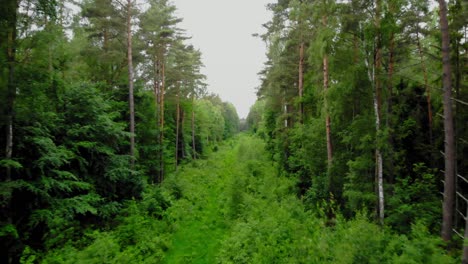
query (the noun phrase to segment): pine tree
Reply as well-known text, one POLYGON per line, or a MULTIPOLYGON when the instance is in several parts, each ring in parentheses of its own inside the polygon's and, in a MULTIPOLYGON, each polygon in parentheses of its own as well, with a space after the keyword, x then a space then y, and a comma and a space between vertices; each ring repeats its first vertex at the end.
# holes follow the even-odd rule
POLYGON ((449 27, 447 17, 447 6, 445 0, 439 0, 439 11, 440 27, 442 38, 442 46, 443 78, 443 86, 444 130, 445 168, 444 173, 445 177, 444 188, 443 214, 442 231, 442 238, 447 242, 451 240, 452 236, 452 232, 455 191, 455 152, 454 131, 452 107, 452 76, 450 58, 450 46, 449 27))

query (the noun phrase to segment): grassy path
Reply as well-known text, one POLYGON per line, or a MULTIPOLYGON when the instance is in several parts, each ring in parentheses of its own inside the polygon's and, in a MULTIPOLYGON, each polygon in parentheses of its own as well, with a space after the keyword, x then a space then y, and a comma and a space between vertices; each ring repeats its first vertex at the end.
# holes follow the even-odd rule
MULTIPOLYGON (((183 186, 182 191, 184 198, 177 200, 169 210, 167 214, 187 212, 174 222, 175 230, 170 248, 164 258, 166 263, 216 263, 225 242, 231 237, 232 233, 239 222, 239 218, 248 207, 249 201, 261 200, 268 201, 264 198, 270 195, 280 183, 276 182, 274 167, 268 158, 264 148, 264 144, 261 140, 245 135, 240 135, 231 141, 227 142, 216 152, 211 155, 209 159, 197 161, 185 167, 174 177, 174 181, 183 186), (271 179, 265 184, 265 174, 271 179)), ((269 204, 259 204, 255 202, 264 211, 269 204)))
POLYGON ((231 142, 221 147, 219 151, 212 154, 209 160, 203 160, 197 161, 190 166, 186 166, 176 176, 178 183, 185 187, 182 191, 184 198, 177 201, 169 210, 183 211, 187 212, 175 223, 176 230, 172 240, 172 244, 165 258, 165 263, 216 263, 216 254, 221 244, 221 242, 229 230, 227 221, 225 216, 226 210, 225 205, 226 199, 224 191, 228 189, 233 177, 241 171, 241 165, 238 161, 236 156, 237 144, 231 142))

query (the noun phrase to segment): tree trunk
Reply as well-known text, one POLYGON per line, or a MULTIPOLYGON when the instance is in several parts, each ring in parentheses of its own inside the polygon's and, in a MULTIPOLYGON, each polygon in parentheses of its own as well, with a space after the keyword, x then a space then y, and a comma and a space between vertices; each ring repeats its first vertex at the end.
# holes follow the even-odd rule
MULTIPOLYGON (((4 54, 0 55, 6 61, 0 61, 5 63, 0 65, 0 78, 5 78, 6 82, 2 82, 6 85, 6 99, 5 106, 1 106, 2 110, 4 110, 6 115, 5 148, 5 159, 13 159, 14 135, 14 112, 16 96, 16 82, 15 77, 16 55, 17 25, 17 14, 19 1, 13 0, 5 1, 0 9, 0 24, 4 27, 0 31, 0 51, 4 54)), ((11 205, 11 199, 8 199, 4 208, 8 213, 4 217, 6 224, 12 224, 12 215, 10 211, 11 205)), ((7 263, 13 263, 14 259, 14 254, 12 248, 13 245, 9 245, 7 250, 8 254, 7 258, 7 263)), ((5 182, 8 182, 12 180, 12 173, 11 169, 8 165, 5 172, 5 182)), ((0 171, 1 176, 0 177, 3 178, 3 173, 0 171)))
POLYGON ((160 98, 160 105, 159 103, 160 111, 159 109, 160 115, 160 125, 159 142, 161 150, 160 151, 160 157, 159 164, 160 162, 159 182, 162 182, 164 178, 164 120, 164 104, 165 82, 165 63, 163 58, 161 61, 161 77, 160 98))
POLYGON ((196 152, 195 135, 195 115, 194 108, 195 106, 194 95, 192 95, 192 104, 191 117, 191 121, 192 139, 192 149, 193 153, 192 158, 194 159, 198 158, 196 156, 196 152))
POLYGON ((376 162, 376 171, 378 199, 378 210, 379 220, 382 225, 384 221, 384 201, 383 178, 383 162, 381 150, 379 144, 380 144, 381 116, 381 85, 380 81, 379 74, 381 70, 381 61, 382 57, 380 31, 380 0, 376 0, 376 7, 375 26, 377 30, 377 35, 375 39, 376 43, 374 59, 374 69, 373 73, 374 89, 374 106, 375 116, 376 138, 376 148, 375 152, 376 162))
POLYGON ((323 64, 324 70, 323 69, 324 79, 324 86, 325 100, 326 122, 326 131, 327 151, 327 155, 328 167, 330 168, 332 164, 333 152, 333 148, 331 138, 331 120, 328 108, 327 97, 326 99, 329 86, 329 80, 328 61, 328 57, 325 53, 323 60, 323 64))
MULTIPOLYGON (((329 65, 328 56, 326 52, 325 53, 323 57, 323 82, 325 102, 325 109, 326 115, 325 119, 326 123, 326 132, 327 152, 327 156, 328 168, 331 168, 333 155, 333 148, 331 138, 331 120, 328 107, 327 97, 329 86, 329 65)), ((323 16, 322 20, 324 27, 327 27, 327 17, 323 16)))
MULTIPOLYGON (((153 86, 154 100, 155 108, 156 124, 156 128, 159 126, 160 122, 159 103, 160 105, 160 93, 159 72, 159 61, 158 61, 156 56, 154 56, 153 61, 154 72, 153 75, 153 86)), ((159 180, 159 170, 153 178, 152 177, 153 183, 160 181, 159 180)), ((156 154, 157 163, 160 159, 160 152, 159 150, 156 154)), ((159 133, 156 137, 157 144, 159 144, 159 133)))
POLYGON ((134 86, 133 82, 134 76, 132 56, 132 45, 131 18, 132 0, 128 0, 127 9, 127 52, 128 66, 129 100, 130 122, 130 149, 131 163, 131 167, 134 168, 135 162, 135 122, 134 99, 134 86))
MULTIPOLYGON (((5 16, 2 20, 4 19, 6 23, 6 36, 2 36, 6 38, 0 41, 1 47, 6 56, 7 66, 7 81, 6 116, 6 132, 5 159, 12 159, 13 155, 13 143, 14 131, 13 127, 14 113, 14 106, 16 98, 15 70, 16 58, 16 42, 17 32, 16 28, 17 18, 18 1, 9 0, 4 8, 5 16)), ((11 181, 11 168, 7 167, 6 176, 6 181, 11 181)))
POLYGON ((179 123, 180 121, 179 132, 179 148, 180 150, 179 155, 179 159, 185 159, 185 145, 184 132, 184 128, 185 114, 184 109, 179 106, 180 112, 179 123))
POLYGON ((443 218, 441 234, 443 240, 447 242, 451 240, 452 236, 452 228, 454 208, 453 209, 455 190, 455 155, 454 132, 453 116, 451 100, 452 94, 452 87, 450 57, 450 49, 449 32, 447 16, 447 8, 445 0, 439 0, 439 8, 440 24, 442 39, 442 50, 443 72, 443 86, 444 94, 443 98, 444 118, 445 155, 445 176, 443 210, 443 218))
POLYGON ((177 173, 178 167, 178 161, 179 155, 178 157, 179 149, 179 130, 180 122, 179 124, 180 118, 180 88, 178 84, 176 84, 177 86, 176 105, 176 133, 175 152, 175 170, 177 173))
POLYGON ((299 107, 300 113, 299 121, 302 125, 303 121, 304 110, 303 107, 303 85, 304 61, 304 47, 305 45, 303 41, 301 41, 299 54, 300 52, 299 61, 299 69, 298 86, 298 90, 300 103, 299 107))

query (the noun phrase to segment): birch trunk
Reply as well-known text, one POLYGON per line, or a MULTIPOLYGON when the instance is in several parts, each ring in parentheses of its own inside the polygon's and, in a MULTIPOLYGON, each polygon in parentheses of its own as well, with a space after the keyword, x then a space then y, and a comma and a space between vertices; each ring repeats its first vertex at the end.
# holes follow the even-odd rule
POLYGON ((376 170, 378 186, 379 214, 379 219, 381 224, 385 223, 384 222, 384 201, 383 178, 383 160, 381 150, 379 145, 379 141, 381 126, 381 86, 380 79, 378 76, 381 70, 381 61, 382 57, 380 31, 380 0, 376 0, 376 18, 375 22, 378 34, 376 40, 375 65, 374 78, 375 86, 374 103, 376 123, 376 137, 377 141, 376 150, 376 170))

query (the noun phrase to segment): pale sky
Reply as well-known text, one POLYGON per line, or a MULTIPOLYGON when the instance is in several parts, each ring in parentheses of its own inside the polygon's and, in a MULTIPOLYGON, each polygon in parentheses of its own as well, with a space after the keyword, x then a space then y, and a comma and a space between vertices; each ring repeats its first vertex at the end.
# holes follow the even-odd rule
POLYGON ((177 16, 184 19, 180 27, 187 30, 187 34, 193 38, 187 41, 192 44, 203 53, 202 59, 205 66, 203 73, 207 76, 208 90, 220 95, 223 101, 230 101, 236 108, 240 118, 246 117, 250 107, 256 100, 255 92, 260 83, 257 73, 263 68, 263 63, 266 59, 266 46, 260 38, 251 35, 264 32, 262 25, 270 20, 271 16, 266 8, 266 4, 274 2, 274 0, 172 0, 177 8, 177 16))

